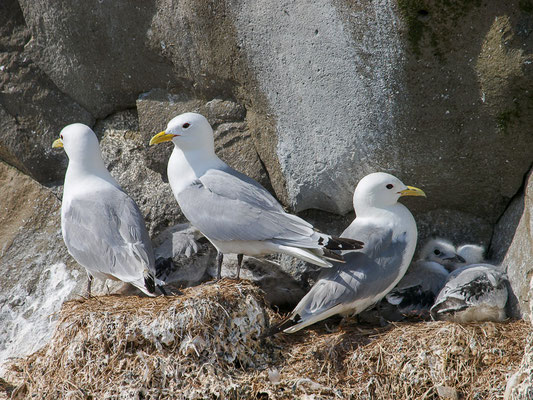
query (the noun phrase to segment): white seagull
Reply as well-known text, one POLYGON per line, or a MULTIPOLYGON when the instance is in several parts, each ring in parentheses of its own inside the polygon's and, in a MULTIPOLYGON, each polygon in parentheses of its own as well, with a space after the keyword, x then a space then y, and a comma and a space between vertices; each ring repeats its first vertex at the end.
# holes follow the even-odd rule
POLYGON ((299 217, 286 213, 277 200, 256 181, 230 167, 215 154, 213 131, 205 116, 194 113, 185 113, 172 119, 165 130, 151 138, 150 145, 172 141, 174 148, 168 163, 168 178, 174 195, 184 215, 217 249, 217 278, 220 278, 223 254, 233 253, 239 255, 237 277, 238 278, 243 255, 256 256, 274 253, 284 253, 322 267, 332 267, 330 260, 342 261, 341 257, 331 250, 357 249, 363 246, 358 240, 340 239, 315 231, 311 225, 299 217))
POLYGON ((136 204, 122 189, 105 167, 96 135, 87 125, 77 123, 66 126, 60 133, 60 138, 54 141, 52 148, 64 148, 69 160, 65 178, 61 214, 61 225, 63 238, 69 252, 77 262, 86 269, 88 276, 87 290, 90 295, 93 278, 119 280, 132 284, 148 295, 153 296, 155 292, 154 269, 154 255, 151 242, 142 216, 136 204))
POLYGON ((336 264, 334 268, 323 270, 316 283, 296 307, 288 318, 273 328, 271 334, 281 331, 292 333, 336 314, 347 315, 355 315, 370 307, 379 301, 396 285, 406 272, 414 253, 417 240, 417 229, 415 221, 409 210, 397 201, 401 196, 426 196, 422 190, 403 184, 398 178, 386 173, 373 173, 363 178, 356 187, 353 202, 357 217, 340 237, 361 239, 365 244, 363 250, 344 252, 345 264, 336 264))
POLYGON ((499 267, 488 264, 474 264, 457 269, 450 274, 444 287, 439 294, 431 311, 431 315, 434 320, 446 320, 460 322, 503 321, 506 317, 505 307, 508 298, 507 279, 506 275, 499 267))

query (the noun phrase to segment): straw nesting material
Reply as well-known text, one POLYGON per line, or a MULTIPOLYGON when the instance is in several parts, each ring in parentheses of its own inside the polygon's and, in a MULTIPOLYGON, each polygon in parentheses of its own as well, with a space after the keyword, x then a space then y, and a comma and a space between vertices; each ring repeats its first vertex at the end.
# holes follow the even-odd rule
POLYGON ((18 385, 14 398, 73 399, 103 398, 164 399, 216 398, 231 399, 251 398, 270 399, 313 398, 320 399, 493 399, 502 397, 507 379, 519 366, 530 325, 522 321, 465 325, 443 322, 399 323, 380 328, 348 321, 331 330, 323 323, 293 335, 279 335, 274 338, 258 339, 269 328, 269 319, 280 320, 266 307, 261 291, 250 283, 224 280, 217 283, 186 289, 183 296, 150 298, 108 296, 68 302, 63 307, 58 328, 51 342, 37 353, 14 363, 10 380, 18 385))

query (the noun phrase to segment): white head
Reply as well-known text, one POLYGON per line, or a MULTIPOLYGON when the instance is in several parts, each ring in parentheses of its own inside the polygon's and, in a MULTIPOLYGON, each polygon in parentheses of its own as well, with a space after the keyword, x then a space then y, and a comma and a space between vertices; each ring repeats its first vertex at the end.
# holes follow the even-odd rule
POLYGON ((434 238, 426 242, 420 252, 420 259, 428 261, 432 261, 440 264, 444 266, 449 270, 453 270, 458 263, 464 262, 463 258, 457 254, 455 247, 450 241, 442 238, 434 238))
POLYGON ((184 151, 193 150, 212 151, 214 154, 214 144, 213 131, 209 123, 205 117, 196 113, 184 113, 172 119, 168 124, 166 129, 150 139, 150 145, 164 142, 171 141, 178 147, 184 151))
POLYGON ((68 125, 61 130, 60 134, 60 138, 54 141, 52 147, 57 148, 63 147, 69 159, 69 163, 77 163, 89 168, 92 167, 103 167, 104 165, 97 137, 91 128, 81 123, 77 123, 68 125))
POLYGON ((484 262, 484 257, 485 249, 483 246, 471 244, 466 244, 458 247, 457 252, 464 260, 465 265, 480 263, 484 262))
POLYGON ((354 194, 353 202, 356 213, 361 210, 369 207, 378 208, 387 208, 395 205, 400 197, 405 196, 425 196, 424 192, 418 188, 407 186, 394 176, 387 173, 379 172, 370 174, 361 179, 356 188, 354 194))

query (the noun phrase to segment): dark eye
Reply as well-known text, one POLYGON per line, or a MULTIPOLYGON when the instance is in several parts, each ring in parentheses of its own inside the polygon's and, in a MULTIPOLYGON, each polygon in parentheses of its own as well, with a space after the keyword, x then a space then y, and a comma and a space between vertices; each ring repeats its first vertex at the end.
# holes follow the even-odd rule
POLYGON ((191 125, 188 123, 184 123, 182 126, 182 128, 186 129, 191 125))
POLYGON ((60 135, 60 138, 63 139, 63 135, 60 135))
POLYGON ((439 255, 442 253, 437 249, 435 249, 434 252, 434 254, 438 256, 439 255))
POLYGON ((392 189, 394 186, 391 184, 387 184, 386 187, 388 189, 392 189))

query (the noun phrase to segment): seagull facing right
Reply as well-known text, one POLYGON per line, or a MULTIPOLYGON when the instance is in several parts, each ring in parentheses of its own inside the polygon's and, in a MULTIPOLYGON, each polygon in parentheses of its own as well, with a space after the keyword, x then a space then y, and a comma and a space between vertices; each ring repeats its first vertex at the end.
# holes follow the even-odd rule
POLYGON ((323 270, 317 282, 295 308, 288 318, 272 328, 269 334, 274 334, 280 331, 292 333, 336 314, 347 315, 356 315, 379 301, 397 284, 404 274, 411 261, 417 243, 417 229, 415 221, 409 210, 397 201, 402 196, 426 196, 422 190, 403 184, 398 178, 386 173, 374 173, 364 177, 356 187, 353 202, 357 217, 343 233, 341 237, 351 238, 356 237, 364 241, 365 245, 363 249, 356 251, 348 251, 343 253, 346 264, 336 264, 333 268, 323 270))
POLYGON ((440 237, 435 237, 427 242, 420 251, 420 259, 437 263, 443 266, 450 272, 457 268, 457 265, 464 265, 465 260, 457 251, 454 245, 450 241, 440 237))
POLYGON ((431 315, 434 320, 446 320, 460 322, 503 321, 506 317, 505 306, 508 298, 507 279, 506 275, 499 267, 488 264, 474 264, 457 269, 450 274, 446 284, 439 294, 431 311, 431 315))

